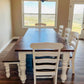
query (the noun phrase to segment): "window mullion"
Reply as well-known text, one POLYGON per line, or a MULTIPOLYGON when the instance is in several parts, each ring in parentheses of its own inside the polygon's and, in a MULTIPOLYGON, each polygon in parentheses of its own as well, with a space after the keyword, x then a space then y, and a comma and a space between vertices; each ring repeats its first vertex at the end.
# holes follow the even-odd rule
MULTIPOLYGON (((55 28, 57 25, 57 4, 55 4, 55 28)), ((56 1, 56 3, 57 3, 57 2, 56 1)))
POLYGON ((39 0, 39 19, 38 17, 39 21, 38 19, 39 22, 37 23, 41 23, 41 1, 39 0))

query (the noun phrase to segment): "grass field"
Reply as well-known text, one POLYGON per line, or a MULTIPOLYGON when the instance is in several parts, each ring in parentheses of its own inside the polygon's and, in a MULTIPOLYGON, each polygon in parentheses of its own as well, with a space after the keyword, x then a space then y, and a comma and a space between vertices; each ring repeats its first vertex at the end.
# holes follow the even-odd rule
MULTIPOLYGON (((83 18, 82 20, 83 16, 82 14, 75 14, 73 18, 73 20, 72 31, 78 32, 80 35, 81 32, 82 24, 83 18)), ((36 23, 38 23, 38 15, 25 15, 24 18, 24 25, 27 26, 35 26, 36 23)), ((44 15, 40 16, 42 17, 41 21, 42 19, 42 23, 44 23, 48 26, 55 26, 55 16, 53 15, 44 15)))
POLYGON ((72 31, 77 32, 80 34, 81 32, 81 25, 77 23, 73 23, 72 30, 72 31))
MULTIPOLYGON (((24 21, 25 25, 26 26, 35 26, 36 23, 38 23, 38 15, 25 15, 24 18, 25 23, 24 21)), ((41 21, 42 19, 42 23, 45 23, 47 27, 48 26, 55 26, 55 15, 44 15, 40 16, 42 17, 41 21)))
POLYGON ((73 19, 72 31, 78 32, 80 35, 81 32, 83 19, 83 14, 74 14, 73 19))

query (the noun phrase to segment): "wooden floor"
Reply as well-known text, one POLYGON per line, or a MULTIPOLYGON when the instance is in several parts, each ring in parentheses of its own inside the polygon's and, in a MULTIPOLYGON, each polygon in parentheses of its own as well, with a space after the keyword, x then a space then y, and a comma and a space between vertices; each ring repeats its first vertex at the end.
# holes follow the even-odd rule
MULTIPOLYGON (((79 41, 79 43, 76 55, 75 66, 75 75, 72 75, 72 72, 70 68, 68 72, 67 74, 68 76, 66 83, 65 81, 65 84, 84 84, 84 64, 83 66, 84 62, 84 41, 79 41)), ((8 83, 13 84, 21 84, 21 82, 18 76, 17 67, 16 65, 12 65, 10 66, 11 70, 10 73, 11 71, 11 76, 8 80, 5 75, 5 71, 4 66, 2 62, 4 58, 4 56, 5 58, 7 54, 15 44, 16 42, 16 40, 15 40, 13 41, 9 44, 9 45, 0 55, 0 84, 10 84, 8 83)), ((27 74, 27 79, 25 84, 33 84, 33 78, 32 69, 29 69, 32 67, 26 67, 28 68, 26 72, 27 74)), ((47 84, 53 84, 53 80, 51 79, 49 80, 37 80, 37 84, 44 84, 42 83, 47 84)), ((58 84, 62 84, 61 81, 60 77, 61 75, 61 70, 59 70, 58 79, 58 84)))

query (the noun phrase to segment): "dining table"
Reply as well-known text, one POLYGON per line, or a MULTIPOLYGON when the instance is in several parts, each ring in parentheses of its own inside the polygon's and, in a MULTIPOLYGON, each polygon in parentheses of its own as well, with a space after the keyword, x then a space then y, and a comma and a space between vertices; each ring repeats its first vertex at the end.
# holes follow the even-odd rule
MULTIPOLYGON (((74 52, 74 49, 70 46, 68 44, 64 39, 64 38, 59 35, 55 30, 54 28, 28 28, 27 32, 25 34, 22 38, 21 37, 17 43, 16 42, 15 53, 16 51, 18 55, 18 59, 20 63, 19 68, 20 66, 20 78, 22 82, 22 83, 26 83, 25 82, 27 78, 26 75, 25 71, 26 73, 26 55, 29 54, 33 54, 33 52, 31 51, 33 51, 31 47, 29 46, 33 43, 40 43, 44 42, 55 43, 61 43, 65 46, 61 49, 61 54, 63 54, 62 65, 62 70, 61 79, 63 83, 66 81, 67 77, 67 69, 69 68, 67 68, 69 60, 70 54, 70 52, 74 52)), ((51 51, 47 49, 47 50, 44 51, 51 51)), ((39 51, 41 51, 40 49, 39 51)))

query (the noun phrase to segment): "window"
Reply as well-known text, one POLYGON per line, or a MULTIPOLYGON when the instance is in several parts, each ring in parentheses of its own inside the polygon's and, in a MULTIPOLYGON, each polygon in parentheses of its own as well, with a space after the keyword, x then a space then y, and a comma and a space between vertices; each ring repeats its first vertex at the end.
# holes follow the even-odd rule
POLYGON ((55 11, 56 13, 55 9, 56 7, 55 6, 56 2, 43 2, 41 6, 41 21, 42 23, 46 23, 47 26, 55 26, 55 11))
POLYGON ((48 1, 42 2, 39 0, 37 1, 33 0, 35 1, 24 0, 23 3, 23 26, 26 27, 35 27, 35 24, 38 23, 45 23, 46 25, 46 27, 56 27, 56 23, 57 17, 56 19, 57 13, 56 15, 57 10, 56 7, 57 9, 56 5, 57 7, 56 1, 48 1))

